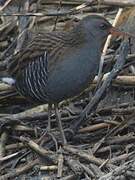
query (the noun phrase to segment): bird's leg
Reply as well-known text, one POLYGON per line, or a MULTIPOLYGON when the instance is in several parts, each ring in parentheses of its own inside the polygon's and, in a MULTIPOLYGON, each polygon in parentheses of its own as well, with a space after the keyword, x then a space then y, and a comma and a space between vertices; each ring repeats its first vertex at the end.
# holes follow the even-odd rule
POLYGON ((38 143, 42 143, 41 142, 43 143, 43 140, 46 135, 46 134, 50 136, 51 136, 51 137, 54 142, 57 150, 58 148, 57 141, 55 137, 51 132, 51 117, 52 105, 50 102, 48 105, 48 124, 46 130, 43 134, 39 139, 38 143))
POLYGON ((62 140, 62 144, 64 145, 67 144, 67 143, 64 132, 62 125, 61 118, 58 108, 58 104, 54 104, 55 112, 56 117, 56 121, 57 121, 60 132, 62 140))
POLYGON ((49 133, 51 130, 51 116, 52 104, 48 104, 48 124, 47 129, 49 133))

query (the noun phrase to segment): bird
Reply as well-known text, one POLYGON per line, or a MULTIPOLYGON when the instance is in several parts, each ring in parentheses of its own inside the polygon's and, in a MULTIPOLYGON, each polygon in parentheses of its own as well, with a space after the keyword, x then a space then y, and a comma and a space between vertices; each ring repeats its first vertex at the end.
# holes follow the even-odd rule
POLYGON ((69 98, 76 96, 86 89, 93 80, 98 71, 102 50, 108 35, 110 34, 123 35, 124 33, 113 27, 104 17, 97 15, 89 15, 80 20, 78 24, 68 31, 64 31, 42 32, 33 33, 31 40, 18 52, 12 56, 8 63, 7 70, 10 78, 3 77, 3 81, 10 83, 14 86, 19 94, 23 96, 33 102, 41 104, 48 104, 48 130, 51 126, 50 117, 52 106, 53 104, 54 106, 56 118, 60 132, 61 136, 62 144, 67 144, 59 112, 59 108, 58 106, 60 102, 69 98))

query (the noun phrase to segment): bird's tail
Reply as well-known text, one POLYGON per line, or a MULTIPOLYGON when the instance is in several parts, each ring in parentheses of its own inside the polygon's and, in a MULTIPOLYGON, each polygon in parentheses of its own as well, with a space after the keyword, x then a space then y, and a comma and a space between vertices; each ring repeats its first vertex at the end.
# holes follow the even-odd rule
MULTIPOLYGON (((1 75, 0 79, 0 83, 4 83, 9 85, 9 87, 5 86, 5 88, 0 89, 0 101, 10 97, 12 97, 17 94, 17 93, 14 87, 15 81, 12 77, 7 76, 3 76, 7 74, 2 74, 2 76, 0 71, 0 77, 1 75)), ((2 86, 3 88, 3 85, 2 86)))
POLYGON ((12 77, 10 77, 7 71, 7 63, 1 62, 0 63, 0 82, 3 82, 7 84, 12 85, 16 82, 15 81, 12 77))
POLYGON ((15 83, 15 79, 14 79, 11 77, 0 77, 0 81, 5 83, 9 85, 14 85, 15 83))

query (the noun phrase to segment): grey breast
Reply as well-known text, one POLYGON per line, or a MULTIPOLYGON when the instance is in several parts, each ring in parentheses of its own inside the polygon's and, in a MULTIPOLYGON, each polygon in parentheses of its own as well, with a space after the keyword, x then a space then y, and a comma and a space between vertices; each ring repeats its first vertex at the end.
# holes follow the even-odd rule
POLYGON ((100 58, 100 52, 97 47, 95 50, 90 48, 89 44, 86 44, 85 46, 81 48, 76 49, 78 48, 73 49, 66 53, 65 58, 64 56, 62 61, 61 59, 61 63, 56 64, 55 69, 49 74, 48 78, 48 82, 47 89, 49 98, 52 102, 55 101, 59 102, 60 101, 64 99, 72 97, 77 95, 81 92, 86 88, 87 88, 89 84, 94 78, 97 72, 100 58))

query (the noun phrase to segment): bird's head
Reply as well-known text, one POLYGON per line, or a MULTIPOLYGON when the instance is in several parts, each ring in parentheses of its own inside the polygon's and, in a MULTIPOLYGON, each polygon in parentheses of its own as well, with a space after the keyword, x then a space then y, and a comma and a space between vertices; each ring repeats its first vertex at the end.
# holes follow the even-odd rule
POLYGON ((102 45, 103 43, 106 39, 109 34, 112 34, 114 36, 124 35, 125 36, 132 36, 131 34, 124 32, 121 31, 114 27, 103 17, 96 15, 90 15, 82 19, 78 25, 83 31, 83 32, 86 36, 86 38, 91 40, 93 39, 94 40, 98 40, 99 44, 101 41, 102 45))

